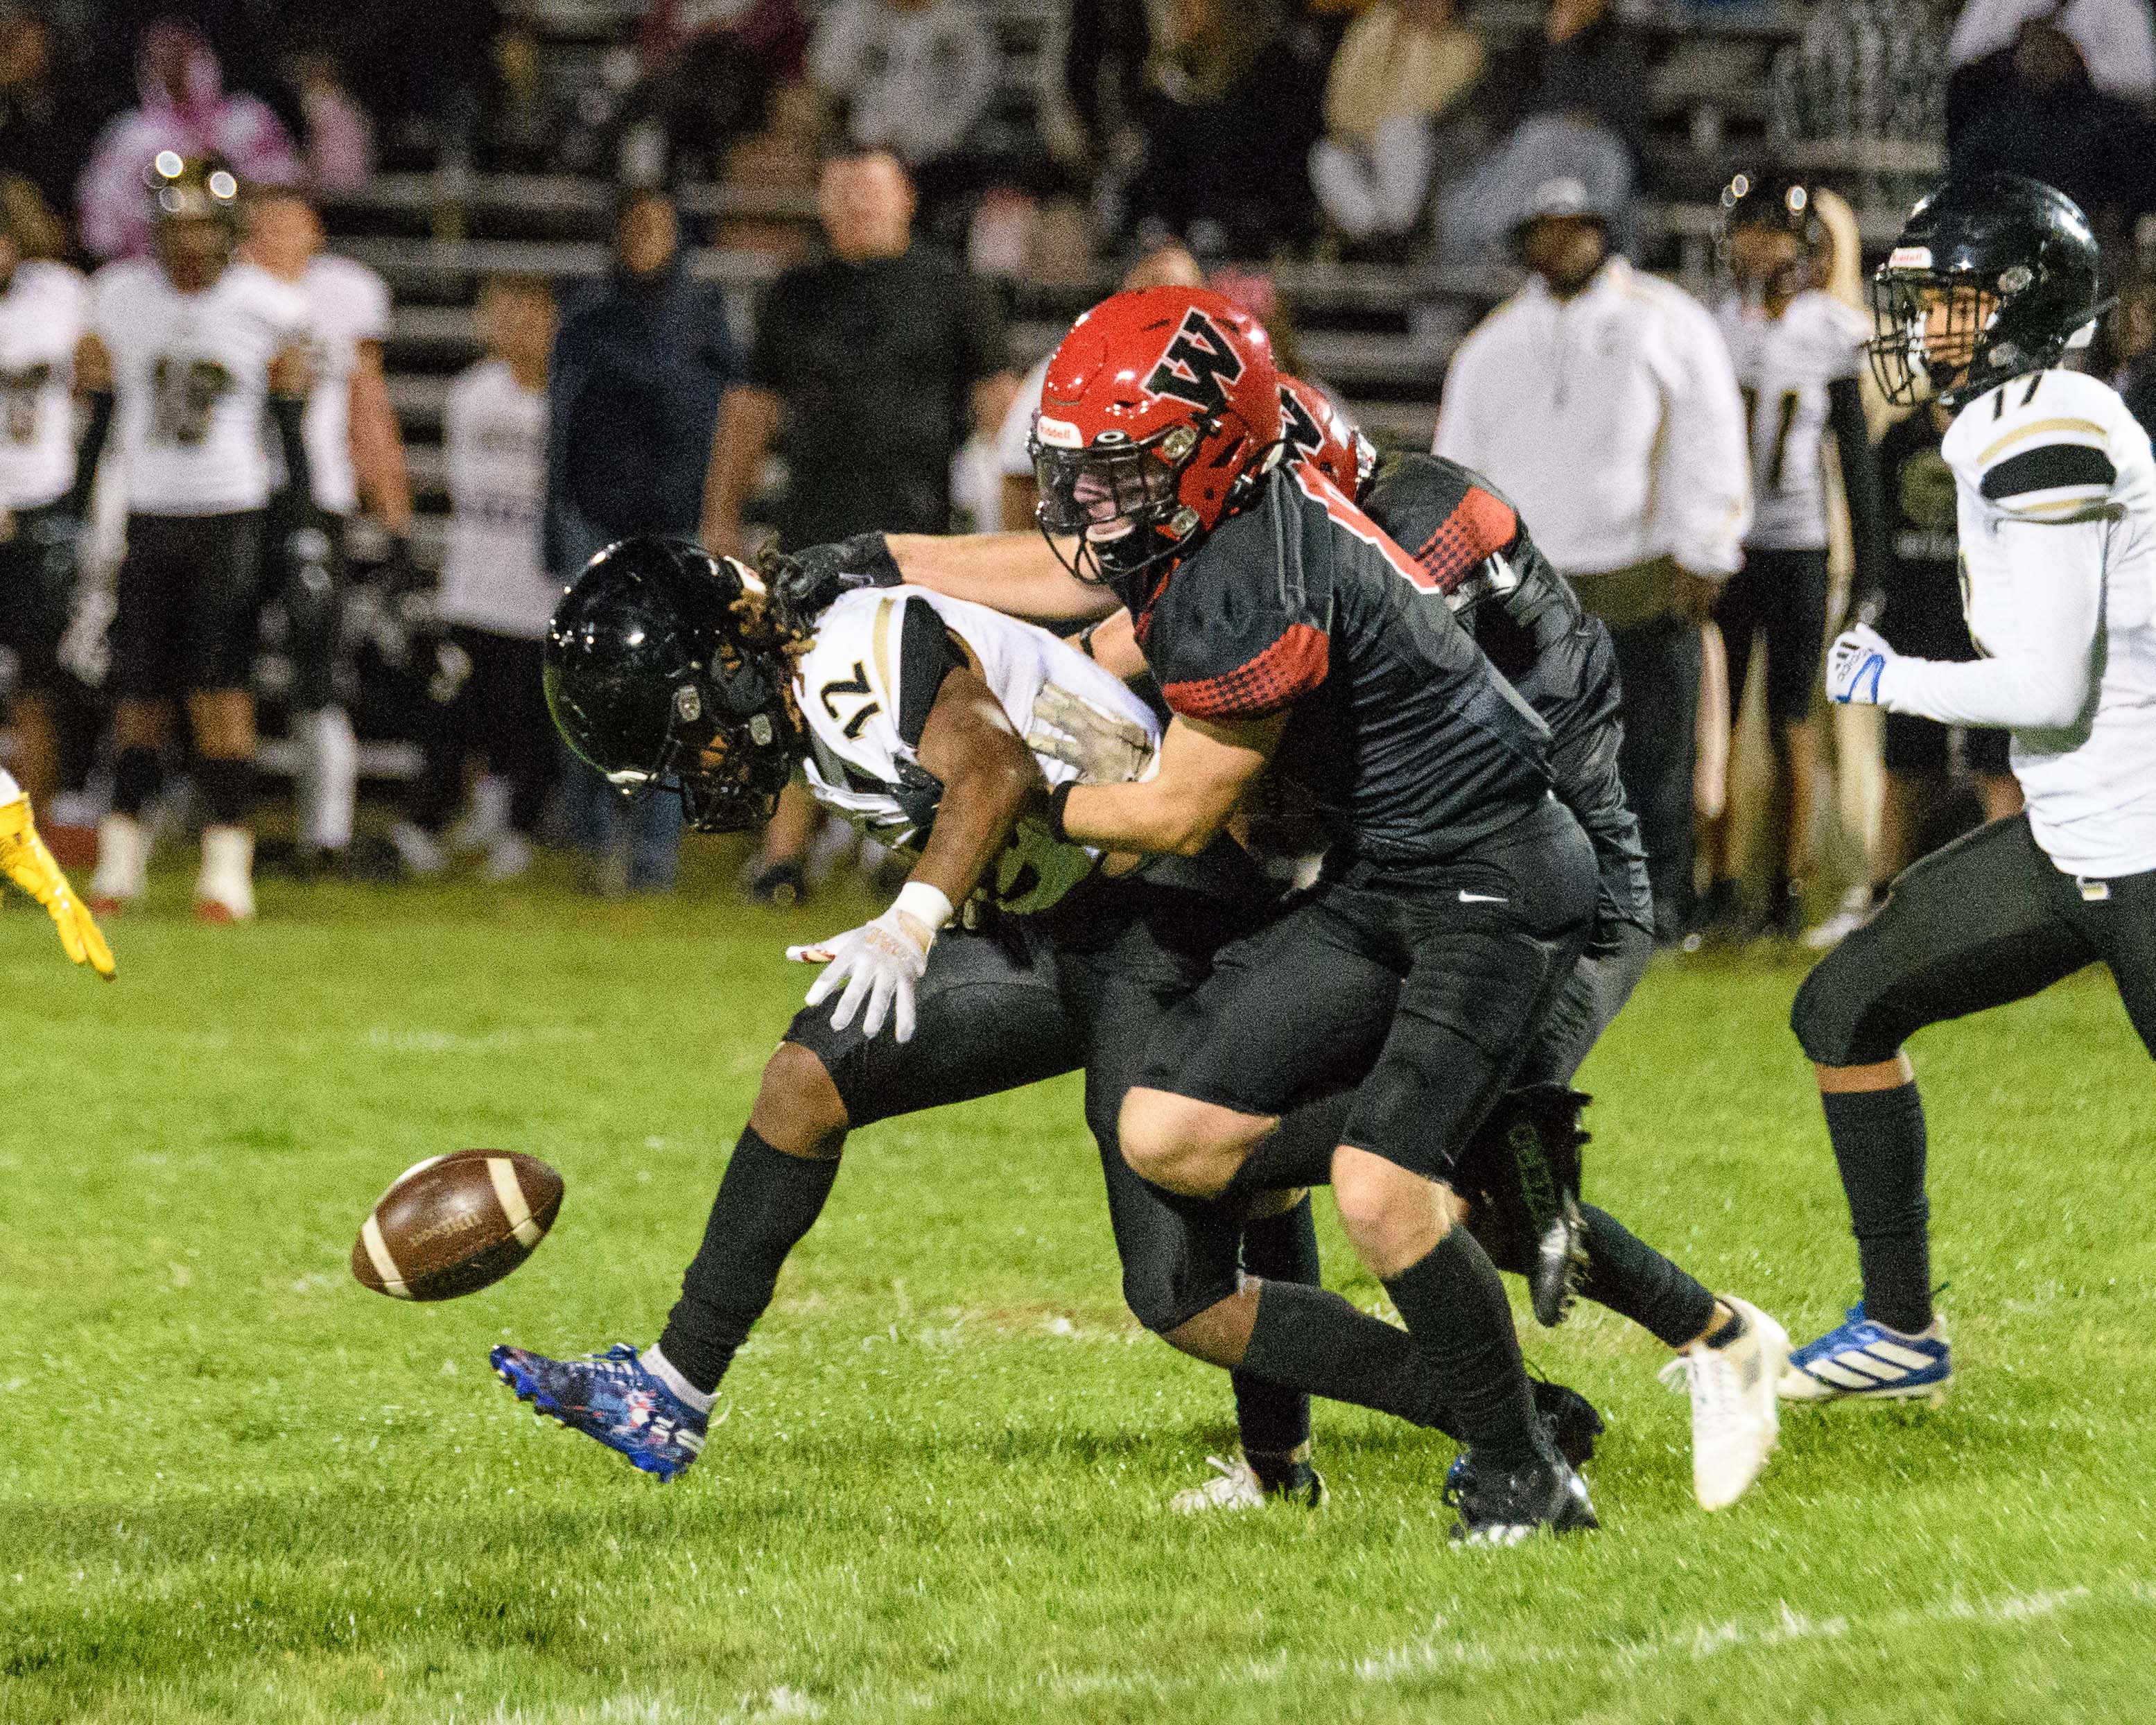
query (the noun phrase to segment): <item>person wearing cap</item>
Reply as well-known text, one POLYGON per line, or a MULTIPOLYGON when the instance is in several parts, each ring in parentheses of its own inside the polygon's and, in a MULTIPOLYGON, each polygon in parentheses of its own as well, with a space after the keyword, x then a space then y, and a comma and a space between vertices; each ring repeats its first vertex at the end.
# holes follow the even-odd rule
POLYGON ((1619 768, 1645 839, 1660 938, 1678 938, 1691 900, 1693 761, 1702 659, 1700 627, 1739 562, 1752 510, 1744 411, 1727 349, 1711 316, 1694 298, 1610 253, 1608 211, 1578 179, 1556 178, 1535 190, 1513 234, 1528 280, 1464 340, 1449 368, 1433 446, 1436 454, 1485 473, 1534 521, 1543 551, 1612 633, 1623 690, 1625 736, 1619 768))

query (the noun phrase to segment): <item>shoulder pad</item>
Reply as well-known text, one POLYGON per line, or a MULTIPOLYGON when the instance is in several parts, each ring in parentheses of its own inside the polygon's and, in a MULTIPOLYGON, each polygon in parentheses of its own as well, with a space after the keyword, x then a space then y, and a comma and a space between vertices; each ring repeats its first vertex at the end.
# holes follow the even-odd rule
POLYGON ((1941 449, 1955 473, 2005 515, 2032 521, 2064 523, 2083 520, 2100 512, 2118 479, 2112 441, 2114 427, 2125 409, 2114 392, 2099 381, 2079 373, 2051 371, 2010 380, 1971 403, 1953 422, 1941 449))

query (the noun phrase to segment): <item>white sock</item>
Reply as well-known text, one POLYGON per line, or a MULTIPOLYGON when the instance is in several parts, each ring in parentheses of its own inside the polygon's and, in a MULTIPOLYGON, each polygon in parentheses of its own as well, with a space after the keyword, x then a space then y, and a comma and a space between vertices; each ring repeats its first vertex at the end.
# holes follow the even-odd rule
POLYGON ((300 777, 301 837, 307 848, 338 852, 349 846, 353 834, 358 782, 358 744, 349 716, 341 706, 328 706, 305 716, 300 721, 305 762, 300 777))
POLYGON ((715 1394, 700 1391, 689 1383, 664 1355, 657 1345, 654 1343, 639 1355, 639 1363, 654 1376, 660 1379, 677 1399, 698 1413, 708 1415, 715 1402, 715 1394))

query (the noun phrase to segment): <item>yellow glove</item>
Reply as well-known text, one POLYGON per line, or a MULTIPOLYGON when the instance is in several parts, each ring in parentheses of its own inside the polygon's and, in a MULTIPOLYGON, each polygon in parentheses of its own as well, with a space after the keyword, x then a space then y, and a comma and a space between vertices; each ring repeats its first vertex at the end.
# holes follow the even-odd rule
POLYGON ((66 878, 35 829, 27 795, 0 804, 0 870, 44 907, 58 927, 65 952, 74 963, 90 965, 105 980, 113 980, 116 971, 109 946, 87 909, 75 896, 66 878))

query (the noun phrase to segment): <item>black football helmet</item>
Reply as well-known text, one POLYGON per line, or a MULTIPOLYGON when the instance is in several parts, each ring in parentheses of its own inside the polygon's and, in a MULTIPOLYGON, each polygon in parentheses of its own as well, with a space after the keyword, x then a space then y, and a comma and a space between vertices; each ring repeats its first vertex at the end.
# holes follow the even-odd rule
POLYGON ((806 747, 805 735, 789 696, 790 670, 783 649, 752 635, 737 607, 747 589, 744 567, 682 541, 644 536, 620 542, 599 552, 581 573, 553 614, 544 650, 545 697, 557 727, 572 750, 627 794, 656 789, 679 794, 690 827, 706 832, 744 830, 767 822, 806 747))
POLYGON ((1932 393, 1951 410, 2009 378, 2050 367, 2112 302, 2098 299, 2099 249, 2086 216, 2072 200, 2048 185, 2017 175, 1990 173, 1947 182, 1916 204, 1893 250, 1872 280, 1876 334, 1868 347, 1874 374, 1889 402, 1912 405, 1932 393), (1931 309, 1944 303, 1943 326, 1927 330, 1931 309))
POLYGON ((1731 237, 1743 228, 1763 228, 1790 235, 1800 242, 1800 256, 1763 285, 1792 295, 1815 284, 1820 262, 1830 241, 1828 231, 1816 208, 1813 188, 1804 181, 1779 171, 1738 172, 1721 191, 1718 241, 1726 264, 1734 264, 1731 237))

